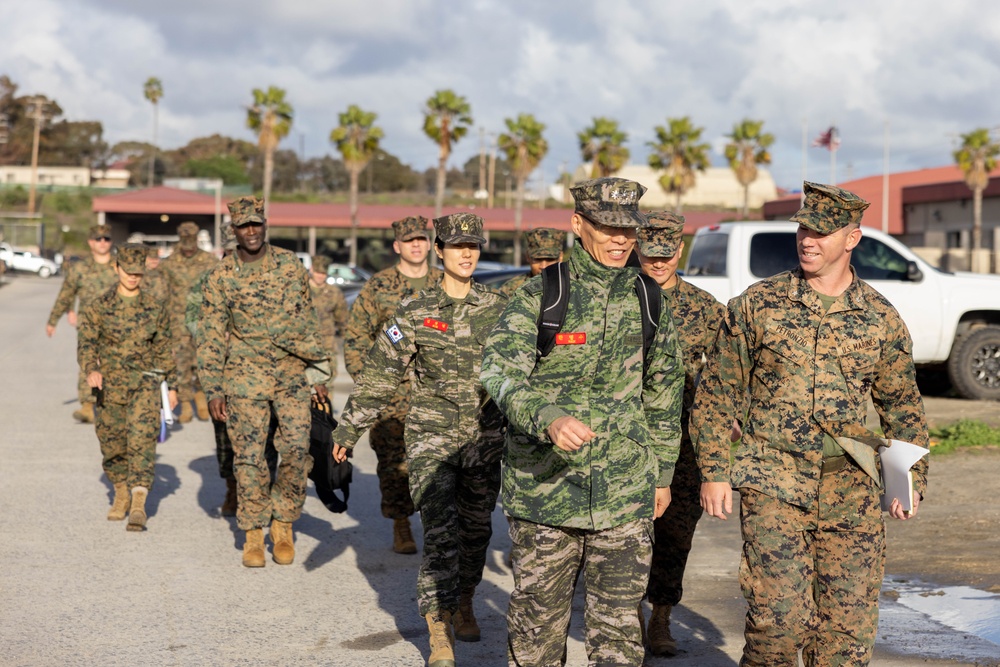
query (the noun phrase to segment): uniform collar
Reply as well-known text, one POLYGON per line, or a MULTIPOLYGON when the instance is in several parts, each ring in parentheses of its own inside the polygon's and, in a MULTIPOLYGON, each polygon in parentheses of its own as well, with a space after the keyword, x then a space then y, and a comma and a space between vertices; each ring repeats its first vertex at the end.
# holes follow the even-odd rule
POLYGON ((576 239, 569 258, 569 264, 572 272, 584 279, 603 284, 610 283, 623 274, 632 272, 633 276, 636 269, 628 266, 619 268, 606 266, 594 259, 584 248, 580 240, 576 239))
MULTIPOLYGON (((473 279, 469 293, 462 299, 462 303, 466 303, 474 305, 478 304, 482 298, 483 286, 478 283, 473 279)), ((444 307, 449 306, 458 302, 444 291, 443 286, 439 286, 438 290, 437 307, 444 307)))
MULTIPOLYGON (((268 271, 273 270, 277 265, 277 260, 274 247, 271 244, 265 243, 266 251, 263 258, 253 264, 257 264, 261 270, 268 271)), ((247 263, 241 260, 238 251, 232 253, 237 271, 240 271, 247 263)))
MULTIPOLYGON (((792 270, 787 293, 789 299, 801 302, 814 310, 821 312, 825 310, 822 306, 818 294, 807 282, 800 266, 792 270)), ((826 312, 831 313, 847 310, 860 310, 866 308, 867 302, 854 267, 850 266, 852 281, 843 294, 843 302, 839 300, 826 312)))

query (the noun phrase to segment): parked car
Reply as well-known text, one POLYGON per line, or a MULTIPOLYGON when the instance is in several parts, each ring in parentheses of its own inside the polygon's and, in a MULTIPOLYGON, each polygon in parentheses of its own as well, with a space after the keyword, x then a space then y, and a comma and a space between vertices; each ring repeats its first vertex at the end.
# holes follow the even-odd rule
POLYGON ((529 267, 526 266, 522 267, 510 267, 498 269, 491 269, 481 270, 478 266, 472 277, 477 282, 495 289, 499 288, 508 281, 529 271, 529 267))
POLYGON ((327 283, 336 285, 342 288, 351 285, 356 285, 360 288, 372 275, 371 273, 358 267, 347 264, 339 263, 331 263, 327 272, 328 274, 327 283))
POLYGON ((0 244, 0 260, 6 265, 7 269, 34 273, 43 278, 47 278, 58 272, 59 268, 57 264, 51 260, 34 254, 28 251, 13 250, 8 244, 0 244))

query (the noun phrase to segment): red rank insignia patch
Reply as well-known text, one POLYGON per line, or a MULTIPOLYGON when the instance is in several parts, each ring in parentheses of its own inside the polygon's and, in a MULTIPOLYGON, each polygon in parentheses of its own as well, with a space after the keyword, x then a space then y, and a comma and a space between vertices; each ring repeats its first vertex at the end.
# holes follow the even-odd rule
POLYGON ((448 330, 448 324, 431 318, 424 318, 423 326, 435 329, 444 332, 448 330))
POLYGON ((557 345, 581 345, 586 343, 586 332, 580 332, 578 333, 558 333, 555 341, 557 345))

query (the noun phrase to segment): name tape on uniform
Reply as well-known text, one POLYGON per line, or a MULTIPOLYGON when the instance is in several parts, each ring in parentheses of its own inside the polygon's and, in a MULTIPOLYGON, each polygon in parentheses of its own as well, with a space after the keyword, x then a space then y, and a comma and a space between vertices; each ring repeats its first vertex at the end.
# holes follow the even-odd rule
POLYGON ((575 332, 573 333, 558 333, 555 341, 557 345, 581 345, 586 344, 586 332, 575 332))
POLYGON ((432 328, 439 331, 446 332, 448 329, 449 324, 430 318, 425 318, 422 326, 432 328))
POLYGON ((395 323, 389 329, 385 330, 385 333, 389 339, 393 344, 396 344, 403 339, 403 334, 395 323))

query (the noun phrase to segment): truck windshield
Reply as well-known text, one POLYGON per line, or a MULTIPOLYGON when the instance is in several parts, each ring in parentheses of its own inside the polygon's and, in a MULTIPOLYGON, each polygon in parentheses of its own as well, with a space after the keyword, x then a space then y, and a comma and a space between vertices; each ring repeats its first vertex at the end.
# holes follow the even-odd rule
POLYGON ((713 233, 698 236, 693 244, 688 259, 685 275, 692 276, 727 276, 727 259, 728 233, 713 233))

